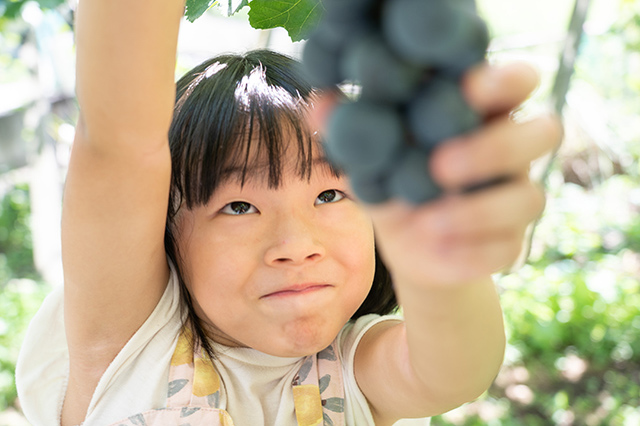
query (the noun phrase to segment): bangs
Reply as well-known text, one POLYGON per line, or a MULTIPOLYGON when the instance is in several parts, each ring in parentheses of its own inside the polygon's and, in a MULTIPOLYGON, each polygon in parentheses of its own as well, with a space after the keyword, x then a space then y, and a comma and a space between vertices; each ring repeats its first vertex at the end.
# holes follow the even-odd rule
MULTIPOLYGON (((242 185, 249 179, 261 178, 272 188, 281 185, 284 167, 291 167, 291 160, 295 159, 294 168, 301 179, 310 179, 314 153, 322 153, 321 141, 307 121, 312 90, 302 76, 297 62, 283 55, 267 51, 254 51, 242 56, 222 56, 203 63, 177 82, 177 101, 169 136, 172 159, 172 183, 171 196, 174 214, 182 203, 188 208, 206 204, 217 187, 228 179, 238 179, 242 185)), ((338 176, 338 170, 331 171, 338 176)))

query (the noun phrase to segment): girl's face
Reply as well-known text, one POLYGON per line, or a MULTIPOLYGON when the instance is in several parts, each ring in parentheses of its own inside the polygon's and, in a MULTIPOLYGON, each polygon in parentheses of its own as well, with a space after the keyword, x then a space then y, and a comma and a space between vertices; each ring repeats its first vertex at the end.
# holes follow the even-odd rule
POLYGON ((214 341, 231 346, 250 347, 275 356, 303 356, 318 352, 328 346, 366 297, 371 287, 374 274, 374 240, 372 223, 363 209, 351 198, 346 180, 334 177, 324 159, 315 157, 310 181, 299 177, 292 167, 285 167, 282 183, 277 189, 268 188, 266 172, 255 169, 243 186, 233 178, 220 185, 206 205, 182 212, 177 225, 178 243, 183 263, 183 271, 198 314, 206 323, 214 341))

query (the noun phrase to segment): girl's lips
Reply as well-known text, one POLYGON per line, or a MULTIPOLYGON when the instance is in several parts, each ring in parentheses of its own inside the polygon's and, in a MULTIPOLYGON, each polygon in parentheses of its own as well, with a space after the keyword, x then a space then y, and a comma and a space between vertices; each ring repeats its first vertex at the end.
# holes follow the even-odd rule
POLYGON ((309 293, 317 291, 331 286, 327 284, 301 284, 299 285, 295 285, 288 287, 282 289, 265 295, 260 298, 286 297, 300 295, 309 293))

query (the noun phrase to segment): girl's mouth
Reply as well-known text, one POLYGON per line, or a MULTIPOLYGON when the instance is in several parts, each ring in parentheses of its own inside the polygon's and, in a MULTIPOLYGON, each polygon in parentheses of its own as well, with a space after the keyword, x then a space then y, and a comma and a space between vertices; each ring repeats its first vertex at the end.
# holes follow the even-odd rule
POLYGON ((286 287, 276 291, 267 294, 261 297, 261 299, 270 298, 276 298, 289 297, 301 295, 315 292, 332 286, 328 284, 306 283, 303 284, 298 284, 286 287))

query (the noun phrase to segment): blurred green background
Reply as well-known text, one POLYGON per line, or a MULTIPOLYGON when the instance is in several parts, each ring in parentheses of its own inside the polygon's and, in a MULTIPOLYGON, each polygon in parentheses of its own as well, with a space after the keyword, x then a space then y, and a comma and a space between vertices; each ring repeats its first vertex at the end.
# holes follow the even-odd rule
MULTIPOLYGON (((432 420, 432 425, 640 425, 640 137, 640 0, 591 0, 564 112, 565 138, 546 179, 548 202, 546 211, 536 227, 527 262, 515 272, 496 276, 502 299, 508 334, 508 346, 505 364, 491 389, 476 401, 432 420)), ((26 424, 20 415, 13 376, 18 351, 27 326, 46 294, 61 283, 59 236, 60 199, 77 110, 73 94, 73 2, 41 1, 43 5, 56 8, 43 12, 36 2, 0 0, 0 223, 0 426, 26 424)), ((539 68, 542 79, 539 89, 516 116, 519 120, 553 107, 552 90, 567 37, 575 0, 478 0, 479 10, 489 23, 493 38, 489 60, 496 62, 525 60, 539 68)), ((194 23, 184 23, 180 36, 177 75, 209 56, 222 51, 269 47, 298 57, 303 43, 292 43, 280 29, 261 31, 250 28, 243 12, 228 18, 214 9, 194 23)))

